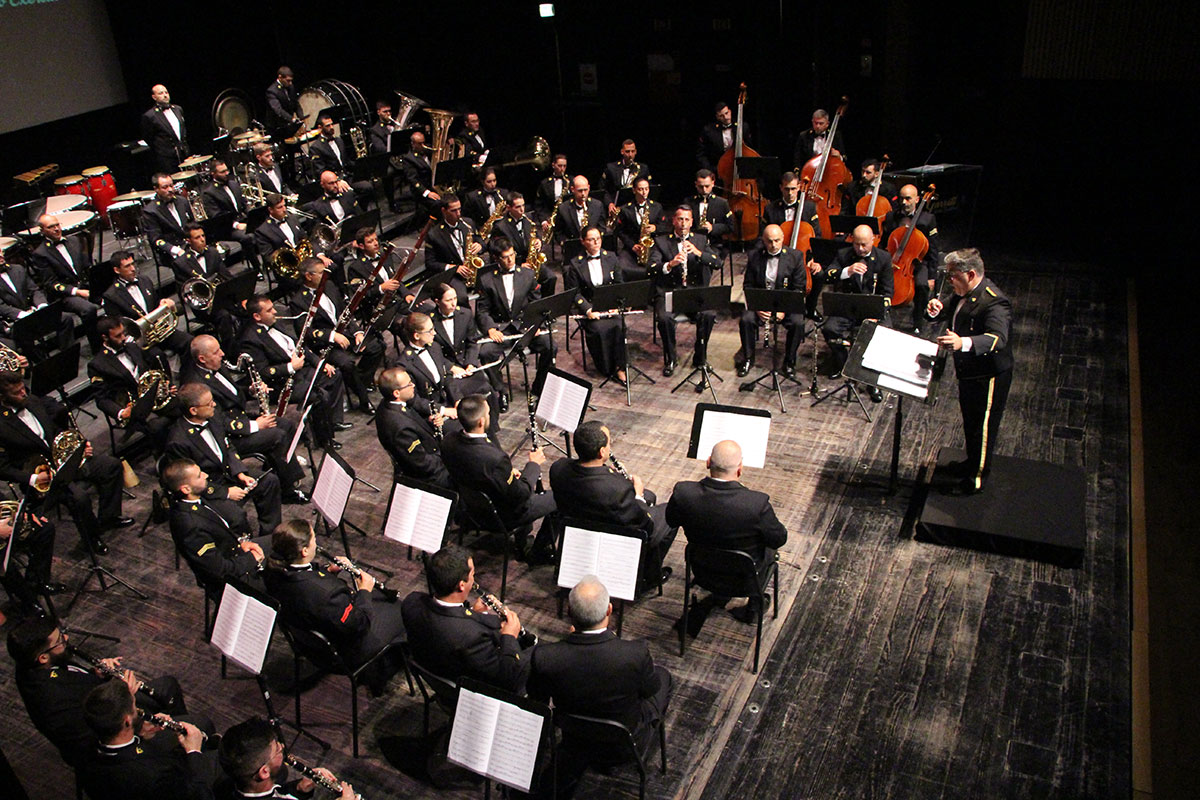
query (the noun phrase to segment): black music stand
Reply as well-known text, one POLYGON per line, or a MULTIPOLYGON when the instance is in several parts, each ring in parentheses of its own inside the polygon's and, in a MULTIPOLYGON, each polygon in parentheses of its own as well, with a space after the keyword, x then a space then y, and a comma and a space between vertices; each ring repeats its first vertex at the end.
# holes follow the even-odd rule
POLYGON ((11 327, 12 337, 21 352, 33 359, 40 351, 39 342, 52 334, 58 335, 61 327, 62 313, 62 300, 56 300, 41 308, 37 309, 13 322, 11 327))
MULTIPOLYGON (((853 319, 857 322, 874 319, 883 319, 887 312, 888 298, 878 295, 828 292, 823 294, 822 301, 825 317, 835 316, 853 319)), ((854 386, 855 380, 849 376, 843 366, 844 383, 816 397, 811 405, 814 406, 834 396, 845 388, 846 391, 845 402, 857 402, 870 423, 872 417, 854 386)), ((851 356, 857 354, 858 363, 850 368, 861 367, 861 358, 866 344, 861 347, 851 346, 851 356)), ((852 364, 848 355, 847 366, 852 364)))
POLYGON ((810 239, 810 252, 813 260, 827 268, 832 263, 840 251, 851 246, 844 241, 822 238, 816 235, 810 239))
MULTIPOLYGON (((692 316, 704 311, 716 311, 729 308, 731 287, 727 285, 722 284, 717 286, 676 289, 672 291, 672 313, 692 316)), ((672 389, 672 393, 678 391, 683 385, 691 383, 698 372, 700 374, 695 384, 697 394, 708 388, 713 398, 713 403, 717 402, 715 391, 709 376, 723 382, 723 378, 715 372, 709 363, 706 342, 704 362, 692 369, 684 379, 672 389)))
MULTIPOLYGON (((626 315, 631 311, 643 309, 652 302, 654 291, 653 283, 649 280, 614 283, 596 287, 592 299, 593 310, 599 312, 617 310, 620 318, 624 356, 623 369, 626 374, 626 392, 627 406, 631 406, 631 386, 635 374, 652 384, 657 383, 639 368, 629 362, 626 315)), ((612 379, 607 377, 599 386, 603 387, 612 379)))
POLYGON ((232 240, 233 224, 235 217, 234 212, 224 212, 207 218, 199 223, 205 232, 206 241, 214 242, 227 242, 232 240))
MULTIPOLYGON (((799 316, 801 328, 799 335, 803 336, 806 323, 804 317, 806 294, 800 291, 778 289, 774 290, 753 288, 745 288, 747 310, 769 312, 771 316, 767 323, 773 345, 771 349, 771 368, 757 379, 742 383, 739 387, 739 391, 751 391, 769 378, 771 382, 768 388, 776 392, 781 408, 781 413, 787 413, 781 390, 781 379, 790 381, 801 388, 801 396, 808 394, 804 389, 802 383, 794 377, 781 374, 778 370, 778 322, 775 315, 779 313, 799 316)), ((751 354, 747 353, 742 355, 748 359, 751 354)))
POLYGON ((354 162, 353 178, 357 181, 368 181, 381 180, 386 176, 390 161, 390 155, 386 153, 378 153, 359 158, 354 162))
POLYGON ((477 160, 473 157, 467 156, 462 158, 449 159, 437 162, 436 167, 437 174, 435 183, 439 186, 451 186, 457 183, 460 186, 464 186, 469 182, 473 183, 475 176, 472 168, 477 160))
POLYGON ((368 227, 375 231, 379 232, 381 215, 377 208, 369 211, 343 218, 340 223, 337 249, 342 249, 355 239, 355 233, 361 228, 368 227))
POLYGON ((554 323, 556 319, 567 315, 573 310, 578 292, 577 288, 563 291, 557 294, 528 303, 523 310, 520 325, 528 326, 535 330, 545 327, 548 331, 552 348, 555 329, 554 323))
POLYGON ((457 267, 452 267, 425 277, 412 285, 419 285, 419 290, 415 293, 413 302, 409 305, 407 310, 414 310, 423 300, 432 300, 432 287, 445 283, 449 283, 457 274, 457 267))
POLYGON ((212 304, 213 310, 226 310, 234 313, 235 309, 243 307, 245 302, 253 295, 258 278, 257 272, 253 270, 247 270, 233 278, 219 283, 214 290, 212 304))
MULTIPOLYGON (((56 393, 63 404, 70 407, 70 403, 64 387, 78 377, 80 360, 81 342, 76 342, 70 346, 30 366, 30 390, 33 395, 44 396, 56 393)), ((95 415, 83 408, 77 409, 95 420, 95 415)))

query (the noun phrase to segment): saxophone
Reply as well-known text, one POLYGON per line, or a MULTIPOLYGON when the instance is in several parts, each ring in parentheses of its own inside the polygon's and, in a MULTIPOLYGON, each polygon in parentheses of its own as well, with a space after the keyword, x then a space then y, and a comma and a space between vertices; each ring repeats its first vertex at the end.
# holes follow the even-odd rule
POLYGON ((555 203, 550 216, 550 223, 545 233, 545 237, 546 241, 552 241, 552 239, 557 220, 557 212, 565 195, 559 197, 555 203))
POLYGON ((355 152, 356 158, 360 159, 368 157, 368 151, 362 128, 356 125, 349 128, 349 133, 355 152))
POLYGON ((638 265, 644 268, 648 265, 651 249, 654 243, 653 234, 654 228, 654 224, 650 217, 649 208, 644 213, 639 232, 638 244, 643 248, 641 253, 637 259, 638 265))
POLYGON ((546 262, 547 257, 543 250, 543 243, 538 233, 539 226, 536 224, 531 224, 530 229, 530 237, 528 250, 527 261, 532 268, 536 271, 540 270, 541 266, 546 262))
MULTIPOLYGON (((468 288, 475 289, 478 272, 484 265, 484 259, 478 255, 472 255, 468 253, 471 237, 464 234, 464 265, 469 272, 464 281, 468 288)), ((479 229, 478 234, 481 240, 485 240, 489 237, 494 224, 507 210, 507 202, 502 200, 496 206, 494 211, 479 229)))

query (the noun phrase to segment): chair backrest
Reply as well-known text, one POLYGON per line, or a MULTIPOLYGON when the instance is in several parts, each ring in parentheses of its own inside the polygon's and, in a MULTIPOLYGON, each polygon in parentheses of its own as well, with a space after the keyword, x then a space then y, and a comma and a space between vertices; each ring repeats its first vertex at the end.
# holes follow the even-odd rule
POLYGON ((716 594, 733 597, 748 597, 756 594, 760 591, 757 571, 753 557, 744 551, 688 544, 685 549, 685 560, 690 567, 694 584, 716 594))
POLYGON ((418 676, 423 683, 433 689, 434 693, 451 705, 456 701, 458 690, 458 685, 456 681, 433 672, 422 665, 412 657, 411 650, 407 650, 407 654, 409 666, 418 676))
POLYGON ((556 709, 554 713, 554 723, 563 733, 563 745, 569 747, 574 743, 585 746, 590 758, 595 763, 595 755, 602 753, 612 754, 613 758, 603 759, 604 763, 615 764, 635 761, 641 764, 641 759, 632 732, 629 728, 619 721, 597 717, 562 712, 556 709))
POLYGON ((508 530, 508 526, 504 523, 491 498, 483 492, 456 482, 455 487, 462 502, 462 507, 469 518, 476 528, 489 531, 504 532, 508 530))
POLYGON ((280 614, 279 623, 294 652, 303 656, 323 671, 338 674, 349 674, 350 670, 347 664, 330 641, 321 632, 286 621, 280 614))

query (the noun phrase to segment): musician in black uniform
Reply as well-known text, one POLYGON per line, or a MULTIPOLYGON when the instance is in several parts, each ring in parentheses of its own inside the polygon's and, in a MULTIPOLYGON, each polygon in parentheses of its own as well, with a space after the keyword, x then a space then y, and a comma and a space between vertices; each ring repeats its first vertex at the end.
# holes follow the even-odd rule
MULTIPOLYGON (((941 258, 936 217, 933 212, 923 210, 918 219, 913 220, 921 196, 915 185, 907 184, 900 189, 897 202, 885 217, 881 226, 881 244, 886 247, 892 233, 898 229, 915 226, 928 240, 928 250, 925 257, 913 264, 914 296, 912 302, 912 327, 920 331, 924 320, 922 313, 930 298, 930 293, 933 288, 938 267, 941 263, 941 258)), ((893 321, 897 319, 901 312, 893 312, 893 321)))
POLYGON ((235 579, 259 589, 263 588, 260 574, 269 542, 265 535, 252 540, 247 516, 237 503, 218 496, 217 486, 209 484, 208 475, 189 457, 169 461, 160 477, 160 483, 172 501, 169 519, 170 532, 177 551, 184 557, 198 582, 207 589, 214 589, 219 593, 222 582, 235 579))
POLYGON ((6 571, 0 577, 0 583, 14 602, 18 616, 42 616, 45 612, 38 600, 38 594, 57 594, 66 590, 65 584, 50 579, 56 531, 53 523, 49 519, 34 512, 26 510, 21 513, 20 521, 14 522, 11 515, 0 519, 0 552, 11 546, 13 556, 23 552, 27 559, 27 566, 22 570, 17 558, 10 558, 6 571), (8 541, 15 533, 17 537, 9 546, 8 541))
MULTIPOLYGON (((304 478, 304 471, 295 459, 287 461, 287 451, 296 429, 296 423, 289 418, 278 419, 269 407, 260 407, 257 417, 250 417, 248 391, 240 386, 224 360, 225 354, 219 343, 213 337, 201 334, 193 339, 190 359, 181 365, 180 376, 181 383, 197 383, 209 388, 221 412, 221 427, 241 451, 263 454, 277 477, 285 500, 290 503, 305 503, 309 500, 296 486, 304 478)), ((251 386, 249 390, 257 395, 263 388, 251 386)))
POLYGON ((647 234, 652 238, 669 231, 664 210, 660 202, 649 200, 650 182, 647 177, 639 177, 633 180, 634 199, 622 207, 618 215, 615 230, 620 246, 618 254, 623 278, 628 281, 647 279, 647 270, 650 248, 643 248, 639 242, 644 221, 650 228, 647 234), (644 259, 647 266, 639 262, 644 259))
MULTIPOLYGON (((843 214, 855 216, 857 202, 861 199, 872 194, 876 180, 880 176, 882 163, 878 158, 866 158, 861 165, 860 178, 849 185, 846 191, 843 206, 843 214)), ((892 182, 885 180, 880 180, 879 199, 888 201, 892 208, 896 208, 898 192, 896 187, 892 182)))
MULTIPOLYGON (((693 213, 689 205, 681 205, 675 210, 672 218, 673 232, 656 238, 650 259, 649 273, 657 288, 655 307, 656 322, 663 343, 664 361, 663 375, 670 378, 678 364, 676 345, 676 324, 674 315, 665 310, 665 293, 677 288, 709 286, 713 269, 719 266, 719 258, 708 246, 706 237, 692 232, 693 213)), ((706 361, 707 344, 716 318, 716 311, 704 311, 695 317, 696 331, 693 360, 693 366, 698 366, 706 361)))
MULTIPOLYGON (((832 286, 836 292, 879 295, 890 300, 893 290, 893 270, 890 256, 887 251, 874 246, 875 235, 867 225, 860 225, 852 232, 852 246, 839 251, 833 263, 824 269, 826 283, 832 286)), ((826 318, 821 332, 829 345, 832 362, 832 377, 839 377, 848 356, 849 349, 858 321, 845 317, 831 316, 826 318)), ((875 402, 882 402, 882 392, 872 385, 868 391, 875 402)), ((886 311, 880 324, 888 325, 886 311)))
MULTIPOLYGON (((357 159, 355 147, 346 143, 345 137, 336 134, 333 118, 328 115, 320 115, 317 120, 321 132, 320 136, 309 144, 309 155, 319 173, 330 171, 334 173, 345 182, 349 182, 354 176, 354 165, 357 159)), ((349 183, 358 203, 364 207, 372 197, 374 188, 370 180, 349 183)))
POLYGON ((609 468, 608 462, 613 452, 610 430, 601 421, 589 420, 578 427, 573 436, 577 459, 560 459, 551 466, 549 478, 556 504, 572 518, 642 529, 646 535, 641 582, 643 588, 658 585, 658 578, 665 580, 671 575, 671 568, 661 566, 677 532, 676 528, 667 525, 664 506, 656 505, 656 495, 645 487, 640 475, 632 474, 626 477, 609 468))
MULTIPOLYGON (((728 103, 719 100, 715 105, 715 121, 707 124, 701 129, 696 154, 696 161, 699 169, 705 169, 715 172, 724 153, 735 145, 737 137, 737 124, 733 120, 733 115, 728 103)), ((743 135, 743 142, 748 142, 748 132, 743 135)))
MULTIPOLYGON (((205 229, 198 223, 190 222, 184 224, 186 245, 171 263, 183 301, 187 302, 182 289, 190 279, 199 278, 207 282, 214 293, 216 284, 230 279, 235 275, 227 263, 220 246, 211 247, 207 245, 205 229)), ((193 311, 197 318, 211 325, 222 342, 232 345, 238 325, 230 309, 222 307, 218 308, 211 300, 207 309, 192 305, 193 311)))
POLYGON ((927 305, 927 314, 932 318, 950 323, 945 332, 936 339, 939 345, 952 350, 959 387, 959 401, 966 443, 967 460, 951 467, 963 479, 954 489, 957 493, 968 494, 981 491, 988 476, 1002 418, 1012 380, 1013 358, 1008 345, 1011 337, 1012 313, 1011 302, 985 274, 983 261, 977 248, 954 250, 946 255, 945 266, 955 295, 945 306, 939 298, 932 298, 927 305))
MULTIPOLYGON (((261 534, 268 535, 281 522, 281 498, 280 479, 275 473, 254 471, 244 463, 225 432, 223 419, 208 387, 200 383, 186 383, 178 389, 178 399, 183 415, 169 428, 165 452, 173 459, 191 459, 212 479, 205 499, 214 502, 225 499, 240 504, 249 496, 254 502, 261 534)), ((218 503, 217 507, 223 511, 228 505, 218 503)))
POLYGON ((479 116, 474 112, 467 112, 464 116, 463 127, 452 141, 455 146, 461 145, 464 156, 473 158, 476 164, 482 165, 483 161, 482 157, 489 149, 485 141, 481 130, 479 116))
POLYGON ((482 226, 492 215, 498 207, 507 202, 508 191, 498 187, 496 169, 488 167, 482 170, 479 179, 481 188, 469 191, 463 200, 463 207, 464 215, 471 219, 477 227, 482 226))
POLYGON ((600 317, 593 311, 591 302, 597 286, 609 285, 622 282, 622 270, 617 256, 601 247, 602 237, 600 229, 595 225, 588 225, 582 240, 585 251, 574 258, 564 269, 564 287, 566 291, 578 289, 573 313, 587 316, 582 322, 585 340, 598 372, 613 379, 623 388, 626 384, 624 341, 622 335, 620 319, 616 316, 600 317))
POLYGON ((153 155, 155 171, 170 173, 178 171, 180 161, 190 153, 187 141, 187 129, 182 108, 171 103, 169 92, 164 85, 157 84, 150 90, 155 105, 143 114, 140 121, 140 129, 141 137, 149 147, 153 155))
POLYGON ((319 180, 323 194, 305 206, 305 210, 316 217, 320 221, 335 227, 349 217, 363 213, 363 210, 356 201, 354 192, 332 170, 321 171, 319 180))
MULTIPOLYGON (((42 494, 33 487, 47 487, 50 483, 50 472, 40 470, 40 465, 50 464, 53 440, 67 428, 68 414, 66 407, 52 399, 29 396, 21 374, 2 370, 0 379, 0 478, 22 487, 28 498, 37 499, 42 494)), ((87 458, 61 497, 66 504, 83 542, 101 556, 109 551, 100 536, 102 530, 126 527, 134 523, 133 518, 122 516, 121 465, 112 455, 93 452, 91 443, 85 441, 84 454, 87 458), (98 517, 93 513, 87 485, 95 488, 98 499, 98 517)))
POLYGON ((402 367, 390 367, 381 372, 378 383, 383 399, 376 417, 377 435, 380 443, 391 456, 395 477, 404 476, 447 489, 454 488, 441 457, 437 427, 443 424, 439 415, 430 415, 427 403, 416 402, 416 383, 402 367), (425 411, 418 410, 417 405, 424 405, 425 411))
POLYGON ((402 287, 396 273, 401 261, 390 247, 382 254, 378 235, 374 228, 364 227, 357 230, 351 248, 355 252, 344 261, 346 276, 346 291, 354 293, 374 274, 370 288, 356 314, 365 326, 372 311, 376 307, 384 292, 398 292, 402 287), (383 265, 376 271, 382 255, 383 265))
MULTIPOLYGON (((216 796, 221 800, 241 800, 245 798, 279 798, 283 800, 298 800, 309 798, 317 786, 308 776, 280 784, 289 771, 284 762, 284 746, 280 741, 275 727, 266 720, 254 717, 227 729, 220 740, 219 761, 227 780, 220 780, 216 787, 216 796)), ((343 782, 340 800, 356 800, 356 795, 351 784, 343 782)), ((331 782, 335 780, 333 774, 323 767, 313 769, 331 782)))
MULTIPOLYGON (((32 723, 59 751, 63 759, 73 767, 78 767, 91 749, 94 738, 82 715, 84 699, 91 690, 105 681, 97 672, 74 665, 68 635, 60 629, 57 620, 45 617, 30 617, 9 630, 6 645, 15 667, 14 674, 16 684, 32 723)), ((145 681, 154 696, 139 691, 137 699, 145 710, 152 713, 186 714, 186 706, 178 681, 171 675, 145 681)), ((122 669, 119 658, 102 659, 112 669, 122 669)), ((125 675, 132 676, 133 672, 125 669, 125 675)))
MULTIPOLYGON (((490 248, 494 249, 496 243, 502 239, 510 241, 516 251, 518 262, 524 267, 534 268, 531 262, 531 246, 536 224, 525 214, 526 204, 524 196, 518 192, 509 192, 506 213, 497 220, 491 230, 490 248)), ((539 245, 543 263, 537 268, 538 290, 544 298, 555 293, 557 278, 546 264, 547 257, 546 244, 539 239, 539 245)))
MULTIPOLYGON (((430 315, 432 319, 436 344, 440 346, 447 361, 464 369, 494 362, 503 355, 502 345, 480 335, 474 313, 469 306, 459 306, 457 293, 451 284, 439 284, 431 288, 430 294, 436 306, 430 315)), ((485 371, 493 391, 497 394, 500 413, 507 412, 509 404, 504 381, 499 367, 493 367, 485 371)))
MULTIPOLYGON (((540 324, 540 320, 523 320, 522 316, 527 304, 540 298, 534 273, 529 269, 517 269, 516 252, 510 242, 498 240, 495 245, 498 256, 498 269, 482 273, 477 280, 478 297, 476 307, 479 328, 494 342, 503 344, 505 335, 521 333, 531 325, 540 324)), ((546 371, 554 364, 555 346, 549 332, 535 337, 530 345, 530 350, 537 355, 537 367, 532 389, 535 394, 540 394, 546 371)))
POLYGON ((249 207, 243 195, 241 184, 232 173, 227 163, 222 160, 214 160, 211 173, 212 181, 200 193, 209 220, 226 213, 233 216, 231 238, 240 245, 242 251, 249 262, 257 266, 258 260, 253 235, 247 231, 246 219, 249 207))
POLYGON ((402 611, 412 657, 421 666, 444 678, 456 681, 461 676, 470 677, 509 691, 522 692, 529 673, 530 652, 517 641, 522 627, 516 612, 510 607, 504 620, 491 613, 481 599, 468 608, 469 594, 476 581, 473 558, 459 546, 449 544, 426 560, 426 572, 432 594, 415 590, 403 600, 402 611))
MULTIPOLYGON (((347 388, 353 397, 357 398, 360 410, 368 414, 374 410, 368 395, 368 389, 373 383, 374 372, 383 361, 384 345, 379 335, 363 330, 354 319, 348 319, 341 333, 336 329, 346 303, 333 281, 327 281, 311 325, 308 330, 304 347, 325 354, 328 362, 341 372, 347 388), (357 347, 362 347, 361 355, 355 355, 357 347)), ((303 261, 300 268, 304 283, 303 287, 289 298, 290 314, 297 316, 295 324, 298 335, 313 302, 325 267, 318 258, 310 258, 303 261)))
MULTIPOLYGON (((0 252, 0 333, 10 336, 13 332, 13 324, 26 313, 45 305, 45 296, 43 291, 26 268, 18 264, 9 264, 0 252)), ((57 346, 62 349, 71 345, 74 339, 72 331, 63 325, 57 338, 57 346)), ((36 352, 36 345, 34 341, 25 340, 17 342, 20 350, 31 353, 36 352)))
POLYGON ((208 733, 188 721, 174 720, 182 729, 181 734, 168 731, 141 717, 131 687, 124 681, 111 677, 87 693, 82 706, 82 717, 93 734, 93 746, 79 770, 80 783, 92 800, 125 800, 136 797, 172 797, 184 800, 213 800, 212 785, 215 778, 215 754, 201 752, 208 733))
POLYGON ((301 121, 298 93, 294 85, 294 72, 286 66, 280 66, 277 72, 277 78, 266 90, 267 115, 266 128, 272 138, 279 141, 292 136, 298 131, 301 121))
POLYGON ((315 377, 316 383, 311 392, 312 410, 306 423, 313 432, 315 444, 325 450, 341 449, 335 438, 336 432, 348 429, 354 424, 344 421, 343 401, 345 390, 342 374, 330 363, 323 364, 318 374, 319 357, 310 350, 299 355, 293 328, 290 333, 277 323, 278 315, 274 302, 267 295, 254 295, 246 304, 252 319, 243 329, 238 341, 238 352, 251 356, 261 378, 274 390, 280 391, 288 381, 293 381, 290 402, 298 407, 310 393, 309 386, 315 377))
POLYGON ((274 152, 271 145, 259 142, 253 145, 252 150, 256 161, 255 165, 258 181, 261 185, 264 192, 295 196, 296 192, 288 182, 287 178, 275 161, 274 152))
MULTIPOLYGON (((353 579, 354 591, 336 575, 313 564, 317 554, 317 542, 311 522, 303 519, 291 519, 277 527, 272 536, 271 554, 263 577, 268 593, 280 602, 280 612, 285 623, 307 630, 314 630, 324 635, 353 669, 361 666, 389 645, 400 645, 406 640, 400 606, 394 594, 386 595, 373 576, 361 569, 353 579)), ((378 660, 364 681, 376 696, 383 693, 390 678, 403 668, 403 655, 397 650, 378 660)), ((330 569, 341 570, 339 565, 331 565, 330 569)))
MULTIPOLYGON (((830 125, 830 115, 825 109, 815 109, 812 115, 810 129, 803 132, 797 137, 794 153, 795 168, 799 172, 808 161, 823 153, 829 145, 828 137, 830 125)), ((844 158, 845 149, 840 128, 833 140, 831 155, 844 158)))
MULTIPOLYGON (((151 364, 138 344, 127 337, 123 321, 118 317, 100 317, 98 328, 103 345, 87 365, 89 379, 95 390, 96 405, 115 426, 124 427, 127 437, 131 431, 138 431, 148 438, 156 453, 160 453, 165 431, 180 412, 174 398, 169 399, 162 409, 153 412, 147 417, 133 417, 133 406, 139 398, 139 380, 148 370, 161 368, 161 364, 151 364)), ((170 381, 170 372, 164 372, 166 381, 170 381)))
POLYGON ((568 161, 566 156, 562 154, 556 154, 551 162, 551 174, 539 183, 536 192, 535 208, 539 222, 545 222, 549 220, 557 202, 561 200, 565 202, 571 195, 571 181, 567 174, 568 161))
MULTIPOLYGON (((427 150, 424 133, 415 130, 409 137, 410 151, 401 157, 401 169, 412 197, 417 204, 418 212, 431 214, 442 200, 438 192, 434 190, 432 180, 432 165, 427 150)), ((418 218, 424 218, 424 213, 418 213, 418 218)))
MULTIPOLYGON (((603 179, 604 203, 610 218, 615 217, 618 212, 617 203, 620 190, 626 188, 632 188, 634 180, 641 177, 651 180, 650 168, 645 162, 636 162, 637 148, 633 139, 627 139, 622 142, 620 153, 621 158, 617 161, 606 164, 603 179)), ((601 224, 598 219, 594 224, 601 224)))
MULTIPOLYGON (((763 229, 762 248, 753 248, 748 255, 743 284, 744 288, 797 291, 801 293, 805 291, 805 266, 802 254, 784 246, 782 229, 778 225, 770 224, 763 229)), ((744 377, 755 363, 755 344, 761 337, 759 333, 763 326, 769 325, 770 312, 755 311, 748 308, 742 313, 739 324, 742 357, 737 366, 738 377, 744 377)), ((783 372, 789 376, 794 375, 798 348, 804 333, 804 317, 803 313, 787 314, 780 312, 776 316, 786 332, 785 353, 783 372)))
MULTIPOLYGON (((178 313, 176 301, 170 298, 157 299, 157 294, 148 279, 139 276, 138 267, 131 252, 124 250, 119 250, 112 254, 110 262, 116 277, 113 283, 102 295, 102 307, 105 314, 111 317, 121 317, 134 322, 161 306, 167 305, 178 313)), ((161 350, 171 351, 183 361, 189 351, 192 336, 178 328, 158 345, 145 348, 147 357, 166 366, 166 358, 161 356, 161 350)))
POLYGON ((43 239, 32 252, 31 259, 37 278, 46 290, 47 301, 60 300, 64 310, 80 318, 94 353, 99 344, 95 326, 99 308, 90 298, 90 275, 93 263, 90 251, 86 248, 82 237, 64 237, 60 221, 55 215, 46 214, 39 217, 38 223, 43 239))
MULTIPOLYGON (((536 493, 535 488, 547 457, 540 448, 530 450, 526 466, 520 472, 514 468, 508 454, 487 437, 490 412, 486 398, 481 395, 471 395, 458 402, 457 415, 463 430, 446 435, 442 448, 443 461, 456 484, 468 487, 488 496, 505 524, 511 527, 530 524, 556 510, 553 492, 536 493)), ((550 525, 543 524, 534 543, 534 554, 541 555, 553 546, 550 525)), ((518 551, 524 551, 523 542, 519 542, 518 551)))
MULTIPOLYGON (((283 195, 271 192, 266 198, 269 217, 253 232, 259 254, 266 263, 272 264, 274 255, 282 248, 295 249, 300 242, 306 241, 307 229, 299 216, 290 212, 283 195)), ((298 290, 301 285, 301 278, 285 275, 275 268, 274 272, 280 290, 286 295, 298 290)), ((321 253, 315 256, 328 266, 333 264, 332 260, 321 253)))
POLYGON ((695 184, 695 194, 686 201, 692 212, 694 232, 705 236, 711 249, 723 260, 727 249, 726 238, 732 233, 734 226, 734 219, 727 200, 713 193, 716 183, 716 174, 706 170, 701 170, 696 173, 695 184))
POLYGON ((580 238, 584 229, 590 224, 603 225, 605 221, 605 207, 600 200, 590 197, 590 183, 584 175, 577 175, 572 179, 570 200, 562 202, 559 206, 556 218, 554 234, 558 241, 580 238))
POLYGON ((183 254, 183 246, 186 240, 184 226, 194 220, 187 200, 176 195, 171 175, 159 172, 152 177, 152 186, 155 192, 154 200, 143 205, 141 219, 143 231, 147 239, 166 263, 183 254))
MULTIPOLYGON (((375 105, 378 121, 367 130, 368 153, 372 155, 380 155, 392 153, 393 135, 398 142, 402 129, 393 118, 391 105, 385 101, 377 101, 375 105)), ((393 163, 389 163, 383 177, 383 187, 391 211, 396 212, 395 199, 395 187, 397 170, 393 163)))
POLYGON ((798 211, 801 220, 808 223, 812 228, 814 234, 819 235, 819 218, 815 204, 806 196, 802 198, 799 191, 799 178, 795 172, 788 171, 782 174, 780 180, 781 199, 773 201, 765 208, 763 215, 763 224, 772 224, 781 225, 786 222, 794 222, 798 211))
POLYGON ((462 204, 457 196, 447 194, 440 202, 441 221, 430 228, 425 243, 425 260, 426 270, 434 274, 457 266, 457 273, 450 282, 457 292, 460 304, 468 305, 468 289, 465 281, 470 277, 470 269, 464 263, 469 256, 482 258, 483 245, 474 239, 475 232, 473 225, 462 217, 462 204))

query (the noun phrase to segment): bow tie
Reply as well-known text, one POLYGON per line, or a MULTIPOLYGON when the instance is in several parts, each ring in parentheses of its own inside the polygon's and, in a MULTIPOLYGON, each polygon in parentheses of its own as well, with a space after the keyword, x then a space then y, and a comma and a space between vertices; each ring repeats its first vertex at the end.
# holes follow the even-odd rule
POLYGON ((827 130, 826 132, 814 133, 814 137, 817 138, 826 138, 827 134, 827 130))
POLYGON ((598 254, 593 256, 588 256, 587 260, 590 262, 593 261, 599 261, 602 257, 598 254))

